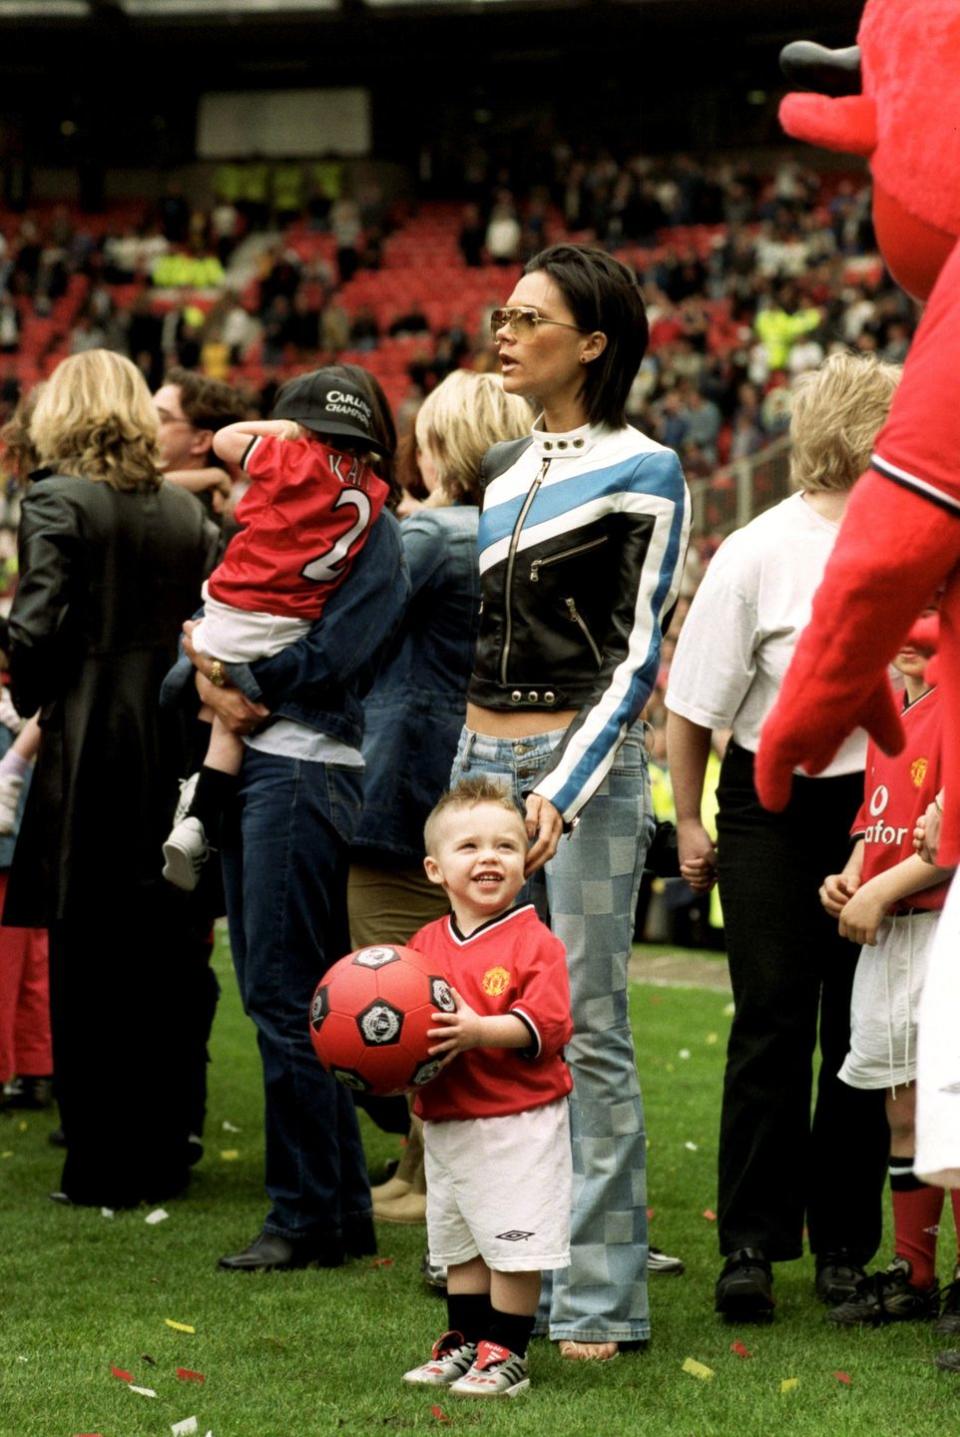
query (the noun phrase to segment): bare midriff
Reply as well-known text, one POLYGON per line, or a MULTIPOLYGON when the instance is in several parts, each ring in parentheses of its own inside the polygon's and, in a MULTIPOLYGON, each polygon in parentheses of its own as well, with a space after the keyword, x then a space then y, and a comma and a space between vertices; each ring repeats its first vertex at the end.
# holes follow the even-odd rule
POLYGON ((554 710, 535 710, 509 711, 493 710, 468 703, 465 722, 468 729, 487 736, 507 739, 520 738, 566 728, 578 714, 578 709, 554 710))

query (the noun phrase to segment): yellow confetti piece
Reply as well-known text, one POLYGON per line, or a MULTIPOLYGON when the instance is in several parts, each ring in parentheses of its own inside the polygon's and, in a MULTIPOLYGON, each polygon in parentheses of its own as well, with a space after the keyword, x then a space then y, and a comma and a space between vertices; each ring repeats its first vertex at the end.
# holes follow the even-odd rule
POLYGON ((29 1125, 26 1120, 20 1120, 17 1126, 19 1132, 23 1133, 28 1131, 29 1125))
POLYGON ((799 1384, 799 1378, 793 1377, 781 1380, 780 1387, 780 1391, 781 1395, 785 1394, 798 1388, 799 1384))
POLYGON ((9 1159, 14 1157, 14 1151, 4 1151, 0 1156, 4 1159, 9 1159))
POLYGON ((227 1150, 221 1150, 220 1155, 222 1161, 229 1162, 238 1160, 240 1156, 240 1151, 236 1149, 229 1149, 227 1150))
POLYGON ((717 1044, 718 1040, 718 1034, 715 1032, 711 1032, 706 1035, 706 1044, 711 1046, 717 1044))
POLYGON ((682 1370, 687 1373, 703 1381, 711 1380, 715 1374, 714 1370, 691 1357, 687 1357, 682 1364, 682 1370))
POLYGON ((168 1327, 175 1331, 190 1334, 195 1334, 196 1328, 190 1325, 184 1324, 167 1318, 163 1321, 168 1327))

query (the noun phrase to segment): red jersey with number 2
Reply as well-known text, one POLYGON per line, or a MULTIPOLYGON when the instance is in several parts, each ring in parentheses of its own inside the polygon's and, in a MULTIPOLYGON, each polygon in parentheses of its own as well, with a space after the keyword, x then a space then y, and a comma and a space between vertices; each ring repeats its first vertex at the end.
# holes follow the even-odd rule
POLYGON ((252 481, 235 514, 244 529, 230 541, 223 559, 209 579, 208 592, 217 601, 245 611, 312 620, 320 618, 327 598, 343 582, 388 497, 388 485, 362 460, 332 448, 318 440, 282 440, 273 436, 254 437, 241 465, 252 481))

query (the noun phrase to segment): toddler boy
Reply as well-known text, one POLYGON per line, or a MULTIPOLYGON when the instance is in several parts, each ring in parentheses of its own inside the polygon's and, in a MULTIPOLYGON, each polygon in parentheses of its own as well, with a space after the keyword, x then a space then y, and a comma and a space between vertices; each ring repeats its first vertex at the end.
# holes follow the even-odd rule
POLYGON ((403 1375, 408 1383, 437 1385, 463 1396, 514 1396, 529 1386, 526 1352, 538 1303, 541 1270, 568 1267, 572 1163, 566 1098, 573 1084, 560 1050, 573 1033, 564 945, 539 921, 532 905, 513 906, 523 884, 528 842, 524 819, 505 790, 486 776, 465 780, 441 798, 426 822, 425 867, 430 881, 443 886, 451 902, 452 915, 424 926, 409 945, 443 963, 453 989, 455 1012, 435 1014, 433 1055, 444 1060, 443 1070, 416 1097, 414 1110, 424 1121, 428 1238, 431 1262, 447 1266, 448 1330, 435 1343, 431 1360, 403 1375))
MULTIPOLYGON (((274 655, 303 636, 320 617, 329 594, 344 581, 388 495, 389 487, 375 472, 376 456, 383 451, 370 401, 358 386, 334 371, 319 370, 290 381, 281 391, 271 420, 233 423, 215 432, 213 448, 225 462, 240 464, 252 482, 235 514, 242 527, 204 587, 205 613, 190 635, 195 650, 213 658, 212 682, 225 684, 224 663, 251 663, 274 655)), ((199 775, 186 783, 164 848, 164 878, 183 890, 193 891, 241 767, 244 743, 214 716, 209 747, 199 775)))

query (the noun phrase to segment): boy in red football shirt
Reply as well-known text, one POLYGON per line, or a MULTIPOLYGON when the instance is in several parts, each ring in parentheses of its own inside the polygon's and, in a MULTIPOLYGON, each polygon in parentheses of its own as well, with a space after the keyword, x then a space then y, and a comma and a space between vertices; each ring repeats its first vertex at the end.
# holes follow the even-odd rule
MULTIPOLYGON (((850 1050, 840 1070, 839 1077, 854 1088, 887 1088, 886 1109, 891 1132, 890 1182, 893 1206, 895 1257, 887 1270, 862 1281, 855 1295, 827 1315, 842 1326, 934 1317, 940 1307, 935 1268, 937 1230, 944 1190, 920 1182, 914 1173, 917 1012, 932 940, 952 869, 935 867, 914 853, 913 828, 942 785, 940 692, 923 676, 928 657, 910 637, 893 661, 906 687, 903 717, 906 745, 901 753, 889 758, 871 740, 867 752, 864 801, 851 833, 856 842, 843 873, 827 877, 819 893, 826 911, 839 918, 841 935, 863 944, 852 991, 850 1050)), ((953 1193, 955 1218, 960 1218, 960 1192, 953 1193)))
POLYGON ((569 1266, 571 1155, 566 1097, 573 1084, 561 1052, 572 1033, 565 949, 529 906, 513 907, 523 884, 528 840, 523 816, 497 782, 481 777, 463 781, 436 804, 425 827, 426 872, 449 896, 453 913, 422 928, 409 944, 443 963, 454 991, 455 1012, 435 1014, 433 1054, 446 1060, 439 1076, 417 1093, 414 1108, 424 1122, 428 1238, 431 1262, 447 1266, 448 1331, 435 1343, 431 1360, 405 1374, 406 1382, 444 1386, 459 1396, 512 1396, 528 1387, 526 1352, 539 1299, 541 1270, 569 1266))
MULTIPOLYGON (((280 391, 272 420, 237 422, 218 430, 212 444, 218 456, 226 462, 240 465, 252 482, 235 513, 243 528, 231 541, 222 560, 204 587, 205 615, 191 630, 192 647, 214 659, 212 681, 224 683, 223 663, 249 663, 274 655, 303 636, 321 616, 328 596, 344 581, 388 495, 388 486, 371 467, 383 447, 376 430, 373 408, 362 389, 340 373, 321 370, 295 378, 280 391)), ((221 813, 233 790, 242 763, 243 743, 214 716, 209 747, 200 774, 185 785, 172 830, 164 845, 164 878, 184 890, 195 888, 221 813)))

